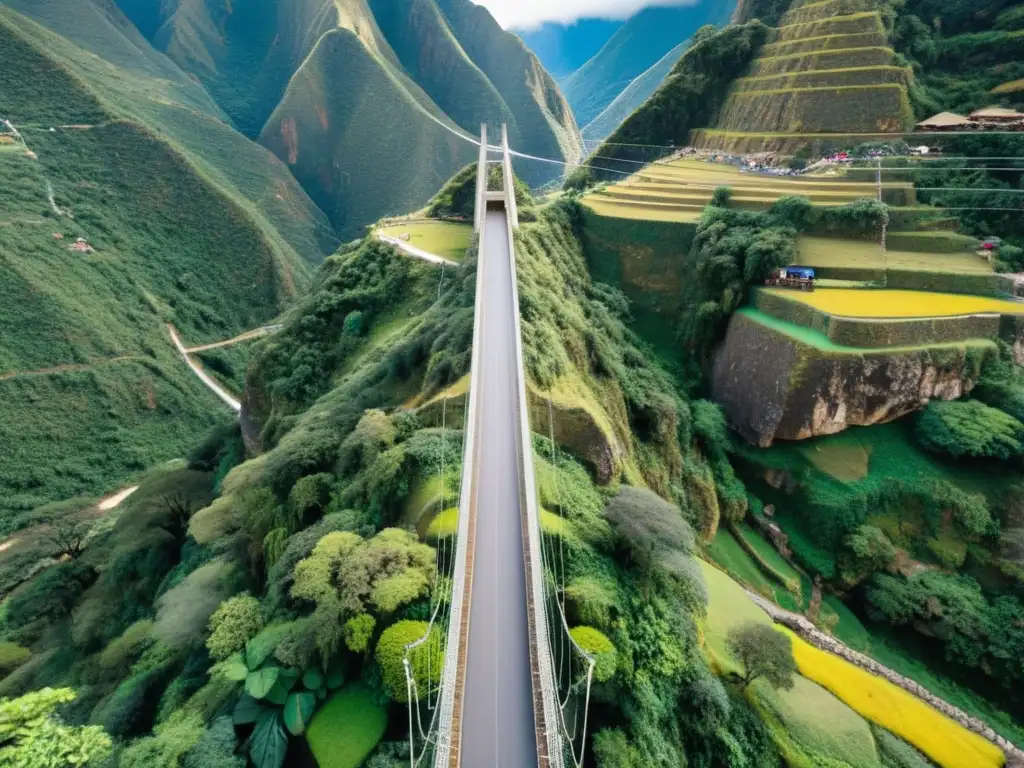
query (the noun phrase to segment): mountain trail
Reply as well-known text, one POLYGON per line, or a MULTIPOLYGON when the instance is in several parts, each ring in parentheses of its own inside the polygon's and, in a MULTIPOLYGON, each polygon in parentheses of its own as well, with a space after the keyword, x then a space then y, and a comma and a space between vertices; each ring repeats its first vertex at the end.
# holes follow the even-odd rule
POLYGON ((85 371, 102 364, 132 360, 145 359, 140 355, 125 355, 115 357, 98 359, 89 363, 79 364, 67 364, 29 371, 18 371, 0 372, 0 382, 18 377, 46 375, 62 373, 85 371))
POLYGON ((191 359, 188 349, 184 346, 176 329, 173 324, 167 324, 167 328, 174 345, 186 363, 195 374, 210 390, 236 413, 241 413, 241 406, 240 402, 207 374, 198 363, 191 359))
POLYGON ((457 267, 458 263, 454 261, 441 257, 413 246, 399 239, 385 235, 381 233, 377 233, 377 238, 383 242, 394 246, 407 255, 419 259, 435 264, 449 266, 457 267))

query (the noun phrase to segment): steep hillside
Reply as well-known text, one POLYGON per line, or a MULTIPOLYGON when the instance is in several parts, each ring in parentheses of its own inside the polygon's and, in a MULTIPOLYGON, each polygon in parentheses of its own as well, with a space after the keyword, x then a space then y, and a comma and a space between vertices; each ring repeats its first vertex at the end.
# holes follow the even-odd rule
POLYGON ((560 80, 570 75, 592 58, 623 25, 624 21, 593 18, 584 18, 569 24, 547 22, 535 28, 511 30, 536 54, 543 65, 555 78, 560 80))
POLYGON ((563 82, 565 93, 580 126, 586 126, 593 120, 635 79, 656 64, 671 50, 687 39, 698 29, 707 24, 724 24, 730 19, 735 5, 732 1, 722 3, 705 0, 697 4, 674 7, 644 9, 629 19, 601 49, 596 55, 563 82))
MULTIPOLYGON (((186 368, 167 338, 166 323, 174 323, 188 342, 215 341, 267 323, 308 283, 314 267, 334 241, 324 218, 273 156, 198 108, 204 94, 179 73, 174 80, 145 75, 154 61, 172 73, 175 67, 150 49, 132 68, 123 68, 80 48, 9 9, 0 7, 0 46, 5 51, 0 76, 6 139, 0 146, 5 190, 0 208, 0 267, 4 274, 0 376, 4 451, 0 459, 0 509, 4 513, 28 510, 49 501, 111 490, 133 473, 181 453, 223 407, 186 368), (191 107, 172 101, 176 93, 194 97, 191 107), (68 247, 83 237, 81 251, 68 247)), ((79 27, 96 51, 123 53, 123 36, 104 38, 114 26, 79 27)))
MULTIPOLYGON (((235 124, 285 161, 340 234, 347 237, 384 215, 401 213, 420 207, 445 180, 474 156, 472 145, 452 134, 460 129, 476 136, 483 121, 495 128, 507 121, 513 146, 525 153, 576 160, 582 152, 577 127, 553 80, 516 37, 501 30, 487 11, 463 0, 263 0, 254 7, 233 7, 218 0, 180 0, 158 6, 120 0, 122 7, 176 63, 203 83, 235 124)), ((522 168, 529 181, 542 184, 558 172, 555 165, 522 168)))
POLYGON ((638 108, 654 93, 683 55, 692 42, 687 40, 674 47, 649 69, 632 81, 602 112, 583 128, 582 132, 585 139, 592 141, 602 141, 613 132, 638 108))

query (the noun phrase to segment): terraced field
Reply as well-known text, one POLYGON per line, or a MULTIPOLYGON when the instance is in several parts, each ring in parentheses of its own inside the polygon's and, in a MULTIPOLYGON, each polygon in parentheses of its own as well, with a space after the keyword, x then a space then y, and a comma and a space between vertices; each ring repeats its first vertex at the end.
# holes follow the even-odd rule
MULTIPOLYGON (((660 221, 695 220, 710 201, 716 188, 727 186, 732 190, 731 205, 752 210, 765 210, 783 197, 795 195, 806 197, 817 205, 845 205, 864 198, 874 198, 877 194, 877 184, 864 181, 848 181, 839 176, 816 176, 782 177, 740 172, 735 166, 692 160, 678 160, 666 163, 657 163, 647 167, 622 182, 608 187, 589 196, 585 202, 600 213, 627 218, 647 218, 660 221)), ((915 206, 916 198, 912 183, 894 182, 883 184, 883 197, 887 203, 896 206, 915 206)))
POLYGON ((898 65, 882 20, 879 0, 793 0, 771 42, 763 47, 746 76, 736 82, 714 128, 696 131, 691 140, 698 147, 741 153, 768 151, 793 152, 804 146, 819 153, 898 135, 914 122, 907 90, 913 79, 912 70, 898 65))
POLYGON ((802 236, 799 241, 800 263, 806 266, 825 269, 834 268, 858 268, 874 270, 893 269, 953 273, 992 274, 992 266, 986 259, 969 250, 943 252, 943 247, 948 243, 956 243, 960 237, 952 233, 914 233, 923 250, 911 250, 912 243, 906 243, 903 248, 892 249, 894 237, 890 236, 890 248, 883 252, 880 243, 820 237, 802 236))
POLYGON ((770 295, 807 305, 831 315, 861 318, 906 318, 947 317, 984 314, 1024 315, 1024 303, 1020 303, 987 297, 900 290, 822 289, 809 293, 769 288, 759 290, 770 295))

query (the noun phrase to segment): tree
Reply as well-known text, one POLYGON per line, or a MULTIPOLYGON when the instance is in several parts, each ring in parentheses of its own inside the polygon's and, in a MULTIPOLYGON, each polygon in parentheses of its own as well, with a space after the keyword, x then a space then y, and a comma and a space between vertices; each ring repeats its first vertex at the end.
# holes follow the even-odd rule
POLYGON ((74 521, 65 519, 54 524, 49 537, 52 542, 57 548, 57 557, 66 555, 74 559, 81 554, 85 547, 91 527, 87 521, 74 521))
POLYGON ((212 658, 219 661, 223 660, 245 647, 246 643, 258 634, 264 625, 264 621, 259 601, 247 593, 235 596, 223 602, 212 615, 209 620, 210 635, 206 644, 212 658))
POLYGON ((694 547, 694 533, 678 508, 646 489, 623 486, 618 495, 607 504, 604 517, 610 522, 617 537, 620 548, 627 553, 627 560, 634 561, 644 570, 650 572, 658 566, 662 556, 669 552, 692 552, 694 547))
POLYGON ((360 614, 349 619, 345 624, 344 635, 346 647, 353 652, 362 653, 366 651, 372 638, 376 625, 376 619, 368 614, 360 614))
POLYGON ((74 690, 45 688, 14 699, 0 699, 0 764, 12 768, 59 768, 97 764, 110 754, 112 747, 111 739, 100 726, 73 727, 65 725, 55 713, 58 706, 73 701, 76 697, 74 690))
POLYGON ((775 630, 772 626, 755 622, 746 622, 730 630, 727 640, 727 648, 743 665, 744 672, 741 678, 745 689, 756 679, 763 678, 775 688, 789 690, 794 687, 794 675, 798 672, 793 654, 792 641, 789 636, 775 630))
POLYGON ((190 520, 195 510, 191 499, 181 493, 177 493, 164 496, 164 503, 168 512, 167 520, 163 527, 178 541, 183 542, 187 535, 190 520))
POLYGON ((846 545, 852 557, 852 573, 847 574, 849 581, 856 581, 861 575, 888 568, 897 557, 897 550, 882 530, 870 525, 862 525, 847 537, 846 545))
POLYGON ((431 547, 420 543, 412 533, 396 529, 385 529, 368 541, 348 532, 331 533, 320 540, 309 557, 299 562, 295 569, 291 597, 311 601, 317 606, 312 619, 316 627, 317 646, 326 661, 335 653, 342 638, 346 618, 364 613, 374 613, 383 617, 428 594, 436 570, 435 553, 431 547))
POLYGON ((571 629, 570 634, 575 643, 594 659, 594 679, 600 682, 606 682, 612 678, 616 672, 617 654, 614 644, 600 631, 591 627, 581 626, 571 629))

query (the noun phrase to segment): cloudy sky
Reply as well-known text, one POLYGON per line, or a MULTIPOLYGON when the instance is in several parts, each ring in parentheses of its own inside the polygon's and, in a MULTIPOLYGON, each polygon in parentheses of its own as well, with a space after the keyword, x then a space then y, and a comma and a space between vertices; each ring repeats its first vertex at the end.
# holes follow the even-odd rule
MULTIPOLYGON (((549 21, 569 23, 583 17, 594 18, 625 19, 644 7, 655 6, 696 5, 702 0, 473 0, 478 4, 488 8, 503 27, 528 29, 549 21)), ((708 0, 713 3, 723 0, 708 0)))

